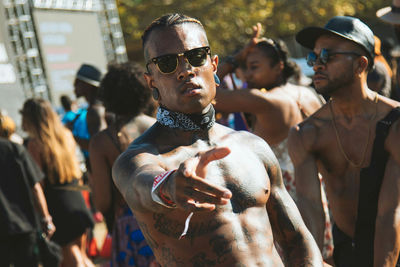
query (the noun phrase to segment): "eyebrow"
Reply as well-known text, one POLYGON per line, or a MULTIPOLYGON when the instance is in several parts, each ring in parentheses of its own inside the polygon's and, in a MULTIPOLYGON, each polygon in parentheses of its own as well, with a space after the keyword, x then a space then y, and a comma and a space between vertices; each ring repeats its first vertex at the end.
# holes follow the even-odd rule
POLYGON ((260 60, 259 59, 255 59, 253 60, 248 62, 248 64, 260 63, 260 60))

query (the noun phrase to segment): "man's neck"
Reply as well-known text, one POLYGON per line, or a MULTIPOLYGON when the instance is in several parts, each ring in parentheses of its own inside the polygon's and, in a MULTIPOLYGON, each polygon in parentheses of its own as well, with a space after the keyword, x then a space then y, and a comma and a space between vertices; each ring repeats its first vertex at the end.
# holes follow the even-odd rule
POLYGON ((363 84, 353 84, 347 87, 344 87, 332 94, 331 100, 335 106, 335 110, 338 115, 342 115, 349 118, 361 115, 365 115, 366 113, 370 113, 370 106, 374 101, 375 97, 375 93, 368 88, 366 82, 363 84))
POLYGON ((169 110, 168 108, 160 106, 157 113, 157 121, 161 124, 170 128, 177 129, 184 131, 196 131, 210 129, 214 125, 215 121, 215 111, 213 106, 209 103, 208 109, 204 109, 204 113, 198 114, 187 114, 175 111, 169 110))
POLYGON ((200 140, 208 142, 210 141, 210 136, 213 131, 213 126, 215 123, 215 112, 213 107, 210 103, 209 109, 205 109, 205 114, 186 114, 178 112, 171 111, 163 107, 160 107, 157 114, 157 122, 163 127, 165 132, 169 137, 169 141, 173 144, 186 145, 190 145, 200 140))

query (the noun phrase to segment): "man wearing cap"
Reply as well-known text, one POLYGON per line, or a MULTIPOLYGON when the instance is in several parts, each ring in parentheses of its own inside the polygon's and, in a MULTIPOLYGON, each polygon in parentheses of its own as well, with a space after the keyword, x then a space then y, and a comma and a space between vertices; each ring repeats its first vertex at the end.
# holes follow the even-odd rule
POLYGON ((336 266, 395 266, 398 258, 400 246, 400 126, 398 120, 400 103, 379 95, 367 87, 367 73, 371 69, 374 55, 374 39, 372 31, 361 20, 351 17, 338 16, 331 19, 324 28, 316 27, 305 28, 296 35, 296 40, 304 46, 312 50, 307 57, 308 63, 315 71, 313 81, 317 91, 332 98, 314 114, 291 130, 289 137, 289 149, 292 160, 295 166, 296 188, 298 196, 298 206, 307 225, 321 248, 323 239, 324 217, 321 201, 321 193, 318 172, 324 177, 327 195, 335 224, 333 230, 335 248, 334 259, 336 266))
POLYGON ((216 83, 214 79, 219 58, 211 53, 204 28, 198 20, 179 14, 168 14, 152 22, 145 31, 142 38, 147 67, 146 80, 160 106, 157 116, 157 122, 131 145, 117 160, 113 168, 114 181, 133 212, 144 235, 159 263, 164 266, 284 266, 273 242, 280 244, 284 261, 289 266, 322 266, 322 259, 314 240, 304 224, 293 201, 284 187, 279 165, 270 148, 264 140, 248 132, 239 132, 215 123, 215 112, 211 103, 216 93, 216 83))
POLYGON ((88 157, 89 155, 88 150, 90 137, 92 136, 101 130, 106 128, 105 111, 104 107, 98 99, 97 94, 101 79, 101 72, 94 66, 87 64, 82 64, 77 73, 74 83, 75 93, 76 97, 84 97, 88 103, 88 108, 79 110, 74 120, 70 123, 70 127, 76 140, 80 147, 84 155, 88 166, 88 157))

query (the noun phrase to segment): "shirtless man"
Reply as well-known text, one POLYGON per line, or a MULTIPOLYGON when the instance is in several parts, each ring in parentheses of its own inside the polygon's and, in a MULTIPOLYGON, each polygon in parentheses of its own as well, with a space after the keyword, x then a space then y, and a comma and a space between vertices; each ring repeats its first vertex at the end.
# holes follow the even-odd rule
POLYGON ((304 29, 297 34, 296 39, 302 45, 313 50, 308 56, 308 64, 314 67, 315 74, 313 80, 317 91, 331 96, 331 100, 309 118, 290 131, 289 138, 289 149, 292 160, 295 166, 298 206, 307 226, 313 234, 320 248, 322 247, 324 220, 318 171, 324 176, 327 195, 335 224, 333 231, 335 244, 334 257, 336 266, 394 266, 398 258, 400 246, 400 126, 396 119, 399 114, 399 110, 391 112, 399 103, 379 95, 367 88, 366 76, 373 62, 374 40, 372 31, 358 19, 350 17, 334 17, 323 28, 313 27, 304 29), (390 113, 391 118, 385 117, 390 113))
POLYGON ((215 96, 216 87, 214 77, 219 57, 211 55, 205 31, 198 20, 179 14, 168 14, 154 21, 145 31, 142 37, 145 57, 148 63, 145 78, 160 106, 155 124, 132 144, 117 160, 113 168, 113 176, 115 183, 135 215, 143 233, 161 266, 282 266, 284 261, 289 266, 322 266, 322 261, 318 248, 304 224, 297 209, 284 187, 279 166, 276 159, 267 144, 260 138, 246 132, 237 132, 214 122, 214 109, 211 103, 215 96), (282 249, 284 256, 283 263, 274 247, 274 238, 282 249))

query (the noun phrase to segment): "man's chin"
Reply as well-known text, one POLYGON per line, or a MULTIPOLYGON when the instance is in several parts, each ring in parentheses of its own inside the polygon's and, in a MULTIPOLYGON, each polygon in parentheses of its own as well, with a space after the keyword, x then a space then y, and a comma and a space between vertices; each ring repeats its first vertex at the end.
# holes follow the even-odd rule
POLYGON ((334 90, 330 87, 324 86, 317 87, 317 85, 315 88, 316 92, 323 95, 327 95, 331 93, 334 90))

